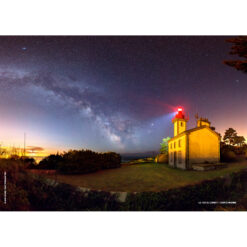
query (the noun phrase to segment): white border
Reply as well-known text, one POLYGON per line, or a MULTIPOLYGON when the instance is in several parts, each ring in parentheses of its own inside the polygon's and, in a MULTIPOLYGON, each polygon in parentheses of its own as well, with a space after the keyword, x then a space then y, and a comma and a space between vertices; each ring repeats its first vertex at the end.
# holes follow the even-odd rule
POLYGON ((231 1, 227 0, 223 1, 215 0, 200 1, 196 0, 155 0, 151 1, 143 0, 127 0, 123 1, 109 0, 47 0, 39 1, 27 0, 17 1, 17 0, 2 1, 0 6, 1 11, 0 18, 1 27, 0 31, 2 35, 89 35, 236 35, 245 34, 246 26, 246 1, 240 0, 231 1))
POLYGON ((153 246, 157 247, 172 246, 195 247, 222 246, 241 246, 245 242, 245 220, 242 219, 247 213, 225 213, 221 212, 203 213, 174 213, 170 212, 156 213, 145 212, 105 213, 94 212, 88 213, 18 213, 11 212, 6 214, 1 214, 1 222, 5 222, 0 224, 1 238, 2 246, 34 246, 38 247, 51 246, 108 246, 120 247, 133 246, 153 246))
MULTIPOLYGON (((149 1, 144 0, 140 1, 129 0, 121 1, 98 0, 82 1, 47 0, 39 1, 28 0, 16 1, 10 0, 0 3, 0 11, 1 35, 235 35, 246 34, 246 6, 245 1, 239 0, 231 1, 227 0, 223 1, 210 0, 206 1, 191 0, 149 1)), ((220 212, 208 213, 173 213, 169 212, 143 213, 95 213, 58 213, 19 213, 13 212, 5 213, 1 212, 0 230, 1 234, 1 246, 74 246, 167 246, 241 246, 245 242, 245 231, 246 213, 226 213, 220 212)))

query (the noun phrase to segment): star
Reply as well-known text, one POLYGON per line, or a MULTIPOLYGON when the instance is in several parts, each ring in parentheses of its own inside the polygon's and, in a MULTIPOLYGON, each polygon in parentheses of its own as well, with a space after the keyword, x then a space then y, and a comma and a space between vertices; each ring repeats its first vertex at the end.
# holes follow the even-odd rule
POLYGON ((23 47, 21 48, 23 51, 27 50, 27 47, 23 47))

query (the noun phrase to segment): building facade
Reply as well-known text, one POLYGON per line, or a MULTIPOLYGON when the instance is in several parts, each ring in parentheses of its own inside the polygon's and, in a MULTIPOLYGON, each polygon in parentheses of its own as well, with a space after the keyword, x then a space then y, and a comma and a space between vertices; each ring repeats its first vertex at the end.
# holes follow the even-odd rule
POLYGON ((220 160, 220 137, 215 131, 210 128, 210 122, 206 119, 201 118, 197 120, 197 125, 195 128, 187 130, 187 123, 188 119, 185 117, 181 108, 179 108, 176 115, 172 121, 174 126, 174 137, 170 139, 168 143, 168 147, 169 165, 176 168, 187 169, 191 169, 193 164, 212 163, 218 163, 220 160))

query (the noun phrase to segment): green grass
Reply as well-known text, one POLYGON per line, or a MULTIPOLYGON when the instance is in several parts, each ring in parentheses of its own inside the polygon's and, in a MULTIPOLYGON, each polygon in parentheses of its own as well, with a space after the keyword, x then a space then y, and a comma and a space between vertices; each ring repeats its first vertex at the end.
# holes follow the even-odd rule
MULTIPOLYGON (((238 171, 244 168, 247 168, 247 161, 229 164, 227 168, 209 171, 186 171, 172 168, 165 164, 146 163, 131 165, 124 165, 120 168, 105 170, 94 173, 79 175, 56 175, 56 179, 61 182, 77 186, 85 187, 98 190, 111 191, 125 191, 129 192, 152 191, 160 191, 196 183, 200 182, 206 179, 211 179, 238 171)), ((50 175, 49 178, 55 178, 54 175, 50 175)))

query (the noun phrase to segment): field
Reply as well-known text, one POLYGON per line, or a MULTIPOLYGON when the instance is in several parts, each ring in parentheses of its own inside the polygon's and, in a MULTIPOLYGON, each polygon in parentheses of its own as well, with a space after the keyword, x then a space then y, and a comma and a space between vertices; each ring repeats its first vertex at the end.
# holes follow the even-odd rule
POLYGON ((81 175, 46 175, 53 179, 57 179, 57 181, 77 186, 106 191, 123 191, 130 192, 153 191, 162 191, 173 188, 197 183, 207 179, 211 179, 229 174, 240 170, 247 167, 247 161, 242 161, 240 162, 228 164, 228 167, 219 170, 207 171, 187 171, 171 168, 166 164, 147 163, 137 164, 123 164, 121 168, 112 169, 100 171, 93 173, 81 175))

